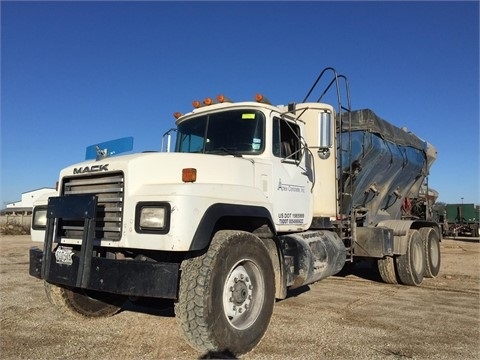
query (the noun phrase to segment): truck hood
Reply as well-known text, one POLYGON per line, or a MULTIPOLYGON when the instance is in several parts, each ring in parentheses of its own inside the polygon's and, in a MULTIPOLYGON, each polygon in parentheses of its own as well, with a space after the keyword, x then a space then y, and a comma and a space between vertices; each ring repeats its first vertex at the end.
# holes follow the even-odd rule
POLYGON ((181 153, 171 153, 149 152, 107 158, 97 161, 87 161, 70 166, 61 171, 60 177, 92 176, 122 171, 125 175, 127 181, 130 186, 152 184, 182 184, 182 168, 194 168, 198 171, 196 183, 211 184, 227 184, 247 186, 254 186, 254 164, 251 159, 224 155, 181 153))

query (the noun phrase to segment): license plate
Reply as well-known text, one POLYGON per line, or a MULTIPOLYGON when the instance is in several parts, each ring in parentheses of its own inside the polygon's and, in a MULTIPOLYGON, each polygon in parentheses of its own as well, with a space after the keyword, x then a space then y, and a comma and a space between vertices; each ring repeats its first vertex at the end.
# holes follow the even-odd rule
POLYGON ((55 252, 56 262, 57 263, 63 265, 68 265, 68 266, 72 265, 73 261, 72 256, 73 258, 73 249, 68 247, 59 246, 55 252))

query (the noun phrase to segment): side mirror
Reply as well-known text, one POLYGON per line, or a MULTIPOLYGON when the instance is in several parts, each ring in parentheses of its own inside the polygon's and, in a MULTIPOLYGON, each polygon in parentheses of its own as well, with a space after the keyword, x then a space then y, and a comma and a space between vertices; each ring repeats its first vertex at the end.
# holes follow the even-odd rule
POLYGON ((320 113, 318 119, 318 129, 319 143, 318 156, 322 159, 327 159, 330 155, 330 149, 332 146, 332 138, 331 134, 332 124, 332 114, 329 112, 323 111, 325 112, 320 113))

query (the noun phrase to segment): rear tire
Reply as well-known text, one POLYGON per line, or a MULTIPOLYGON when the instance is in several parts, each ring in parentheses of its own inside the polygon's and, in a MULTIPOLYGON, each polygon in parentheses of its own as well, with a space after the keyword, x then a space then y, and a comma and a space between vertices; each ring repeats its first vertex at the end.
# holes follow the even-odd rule
POLYGON ((411 229, 408 233, 407 248, 407 252, 404 254, 396 257, 397 272, 400 284, 417 286, 421 284, 423 280, 425 271, 425 251, 420 233, 416 230, 411 229))
POLYGON ((44 284, 46 294, 49 301, 63 313, 83 318, 87 317, 91 318, 106 317, 112 316, 120 311, 126 300, 124 296, 113 294, 74 288, 69 288, 49 283, 45 281, 44 284))
POLYGON ((196 349, 203 352, 230 352, 236 355, 243 354, 254 348, 263 337, 269 324, 273 309, 275 297, 274 272, 268 251, 259 238, 249 233, 241 231, 218 231, 214 237, 208 251, 201 256, 183 261, 181 267, 182 275, 180 281, 179 297, 175 307, 176 317, 188 342, 196 349))
POLYGON ((434 228, 426 227, 419 230, 424 246, 425 252, 425 277, 432 278, 436 277, 440 271, 441 259, 440 244, 438 232, 434 228))

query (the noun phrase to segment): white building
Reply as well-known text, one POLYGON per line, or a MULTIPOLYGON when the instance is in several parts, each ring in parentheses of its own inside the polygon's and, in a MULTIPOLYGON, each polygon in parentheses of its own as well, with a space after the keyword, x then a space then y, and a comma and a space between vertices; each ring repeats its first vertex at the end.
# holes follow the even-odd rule
POLYGON ((6 212, 10 213, 15 212, 31 212, 34 204, 40 197, 49 195, 51 196, 55 196, 56 192, 54 188, 41 188, 23 193, 22 193, 20 201, 10 203, 6 204, 6 208, 2 212, 2 213, 6 212))

